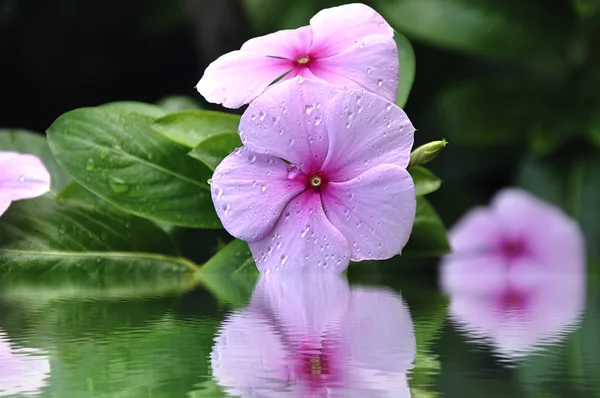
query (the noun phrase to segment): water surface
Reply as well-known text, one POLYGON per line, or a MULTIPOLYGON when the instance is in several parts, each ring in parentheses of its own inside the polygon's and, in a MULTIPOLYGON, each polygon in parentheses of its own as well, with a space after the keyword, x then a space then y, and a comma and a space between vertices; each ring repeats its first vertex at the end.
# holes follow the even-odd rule
POLYGON ((40 278, 13 275, 0 280, 0 396, 21 397, 301 397, 518 397, 592 397, 600 395, 600 320, 599 291, 584 276, 570 275, 528 286, 527 290, 512 290, 490 295, 468 292, 448 296, 440 291, 435 280, 402 273, 373 277, 355 275, 350 278, 329 276, 277 277, 240 276, 235 282, 217 278, 213 282, 202 284, 183 276, 98 278, 69 276, 40 278))

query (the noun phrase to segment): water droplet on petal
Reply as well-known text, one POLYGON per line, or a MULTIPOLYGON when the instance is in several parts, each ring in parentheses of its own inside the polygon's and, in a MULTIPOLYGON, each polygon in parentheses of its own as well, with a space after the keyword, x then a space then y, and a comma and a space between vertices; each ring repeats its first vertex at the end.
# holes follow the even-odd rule
POLYGON ((223 195, 223 189, 220 189, 220 188, 216 190, 216 197, 217 199, 221 199, 223 195))
POLYGON ((264 185, 261 185, 261 191, 264 192, 268 189, 268 187, 265 183, 264 185))
POLYGON ((259 120, 262 121, 264 120, 266 116, 266 112, 265 111, 261 111, 259 114, 259 120))
POLYGON ((321 125, 320 124, 322 120, 322 116, 320 115, 319 115, 315 116, 315 118, 314 122, 315 126, 321 125))
POLYGON ((231 206, 230 204, 223 204, 221 207, 223 211, 225 216, 229 215, 230 210, 231 206))
POLYGON ((367 74, 371 74, 372 72, 372 68, 367 68, 367 71, 366 69, 367 74))
POLYGON ((382 80, 381 78, 377 80, 377 84, 380 88, 383 84, 383 78, 382 80))
POLYGON ((255 163, 256 161, 256 156, 254 154, 250 154, 248 157, 248 161, 251 163, 255 163))
POLYGON ((281 263, 281 265, 285 265, 288 259, 288 256, 287 255, 283 255, 280 257, 281 263))

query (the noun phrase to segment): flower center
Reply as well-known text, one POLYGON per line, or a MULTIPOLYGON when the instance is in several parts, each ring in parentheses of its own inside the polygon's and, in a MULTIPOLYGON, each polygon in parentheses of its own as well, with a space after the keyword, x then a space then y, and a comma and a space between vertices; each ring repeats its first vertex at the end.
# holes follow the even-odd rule
POLYGON ((316 175, 312 177, 311 176, 310 182, 311 186, 316 188, 317 187, 321 186, 322 182, 322 178, 320 176, 316 175))
POLYGON ((305 65, 309 63, 311 59, 310 56, 306 55, 302 55, 297 57, 296 62, 299 65, 305 65))
POLYGON ((509 240, 502 243, 501 248, 502 254, 507 258, 511 260, 521 257, 525 256, 527 253, 527 249, 525 243, 520 239, 516 239, 514 240, 509 240))

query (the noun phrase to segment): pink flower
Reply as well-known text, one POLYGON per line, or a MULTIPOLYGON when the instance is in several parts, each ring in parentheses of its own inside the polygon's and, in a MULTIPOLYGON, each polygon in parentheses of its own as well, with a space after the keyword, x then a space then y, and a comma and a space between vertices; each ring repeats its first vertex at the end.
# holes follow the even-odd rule
POLYGON ((397 295, 386 290, 363 288, 349 289, 348 284, 336 274, 278 273, 261 276, 248 307, 231 315, 222 325, 211 354, 213 378, 230 395, 244 397, 392 397, 410 397, 406 372, 411 368, 417 350, 413 325, 407 307, 397 295))
POLYGON ((213 201, 218 215, 227 231, 237 238, 247 240, 260 271, 293 268, 327 268, 342 272, 351 260, 384 259, 398 254, 407 242, 414 222, 416 203, 413 181, 406 170, 413 141, 414 128, 402 110, 379 96, 363 91, 339 90, 331 86, 299 77, 273 87, 253 102, 241 118, 239 132, 244 146, 225 158, 215 171, 211 187, 213 201))
POLYGON ((46 379, 50 372, 50 361, 37 350, 33 349, 15 349, 11 347, 7 340, 7 336, 0 331, 0 396, 12 396, 18 394, 28 394, 39 393, 41 388, 47 384, 46 379))
POLYGON ((44 194, 50 190, 50 175, 40 160, 36 156, 9 152, 0 152, 0 216, 6 211, 12 201, 36 197, 44 194))
POLYGON ((393 38, 393 29, 378 13, 366 5, 357 3, 322 10, 310 20, 310 25, 294 30, 285 30, 249 40, 239 50, 225 54, 209 65, 197 86, 198 91, 210 102, 217 103, 229 108, 237 108, 252 101, 276 80, 284 75, 283 80, 298 76, 325 81, 344 88, 363 89, 377 94, 394 103, 396 97, 399 65, 397 48, 393 38))
POLYGON ((516 189, 505 189, 496 195, 490 207, 473 209, 449 232, 453 253, 444 258, 441 265, 441 279, 444 290, 451 295, 450 316, 473 337, 486 339, 500 354, 513 358, 535 351, 538 346, 559 340, 577 323, 584 306, 585 284, 585 250, 583 237, 579 226, 559 209, 536 198, 524 191, 516 189))

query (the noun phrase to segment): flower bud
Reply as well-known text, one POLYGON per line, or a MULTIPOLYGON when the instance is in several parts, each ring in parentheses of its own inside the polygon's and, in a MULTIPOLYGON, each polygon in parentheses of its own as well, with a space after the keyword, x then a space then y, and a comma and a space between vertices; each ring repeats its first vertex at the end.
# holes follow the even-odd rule
POLYGON ((435 158, 442 149, 447 145, 447 142, 444 138, 440 141, 433 141, 423 145, 411 152, 409 166, 421 165, 429 162, 435 158))

